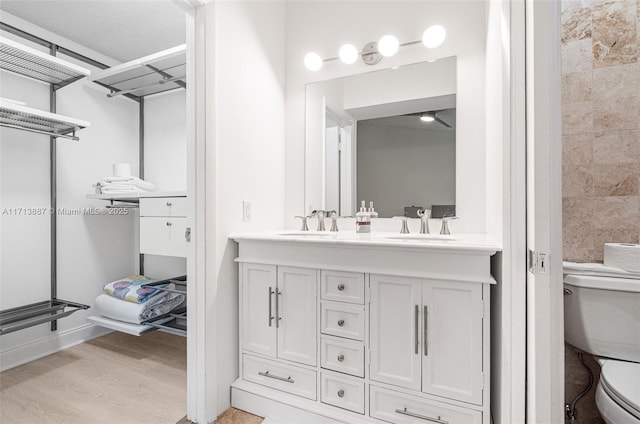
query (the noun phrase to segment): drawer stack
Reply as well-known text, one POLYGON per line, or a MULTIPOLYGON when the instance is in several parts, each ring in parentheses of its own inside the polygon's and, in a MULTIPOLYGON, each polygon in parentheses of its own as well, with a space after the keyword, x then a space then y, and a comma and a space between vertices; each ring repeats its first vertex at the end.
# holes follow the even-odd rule
POLYGON ((321 368, 332 372, 321 372, 321 402, 362 414, 365 412, 365 349, 366 327, 365 286, 364 274, 358 273, 321 270, 321 368))
POLYGON ((187 212, 186 197, 160 197, 156 198, 140 198, 140 253, 147 254, 181 257, 187 257, 187 244, 186 240, 187 222, 187 212))

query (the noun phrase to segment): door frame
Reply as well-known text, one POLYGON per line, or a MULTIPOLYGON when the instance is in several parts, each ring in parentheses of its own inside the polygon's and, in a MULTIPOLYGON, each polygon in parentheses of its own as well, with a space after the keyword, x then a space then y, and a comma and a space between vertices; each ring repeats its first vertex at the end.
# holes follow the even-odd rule
POLYGON ((548 1, 525 0, 526 134, 526 228, 528 267, 526 274, 526 384, 526 422, 531 423, 563 422, 564 418, 564 333, 562 277, 562 183, 561 97, 560 2, 548 1), (538 262, 543 257, 535 257, 536 253, 546 254, 544 266, 538 262))

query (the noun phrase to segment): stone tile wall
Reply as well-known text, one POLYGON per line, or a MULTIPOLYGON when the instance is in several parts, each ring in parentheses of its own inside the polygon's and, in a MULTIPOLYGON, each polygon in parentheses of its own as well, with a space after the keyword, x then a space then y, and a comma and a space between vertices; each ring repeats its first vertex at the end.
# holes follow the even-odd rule
POLYGON ((563 252, 564 260, 580 262, 602 262, 604 242, 627 242, 638 243, 640 239, 640 62, 640 0, 562 0, 562 73, 563 151, 563 252))

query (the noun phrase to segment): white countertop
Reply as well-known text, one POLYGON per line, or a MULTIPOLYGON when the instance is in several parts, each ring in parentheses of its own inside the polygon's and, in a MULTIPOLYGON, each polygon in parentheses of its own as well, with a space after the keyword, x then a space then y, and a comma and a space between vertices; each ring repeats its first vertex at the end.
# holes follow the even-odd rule
POLYGON ((491 254, 502 250, 499 245, 485 234, 453 234, 446 236, 435 234, 421 234, 417 233, 403 234, 396 232, 375 231, 368 234, 359 234, 348 230, 336 232, 300 231, 270 231, 232 234, 228 237, 238 242, 243 241, 256 241, 279 242, 313 244, 320 245, 332 245, 370 247, 391 247, 427 250, 467 251, 484 252, 491 254))

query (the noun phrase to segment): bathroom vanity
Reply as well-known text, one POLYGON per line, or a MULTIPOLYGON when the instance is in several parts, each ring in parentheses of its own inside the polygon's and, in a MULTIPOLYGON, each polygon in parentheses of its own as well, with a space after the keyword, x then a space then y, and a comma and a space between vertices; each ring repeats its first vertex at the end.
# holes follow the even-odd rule
POLYGON ((285 423, 347 422, 352 423, 489 423, 489 327, 489 287, 495 282, 490 273, 490 257, 500 249, 482 236, 442 236, 415 234, 375 233, 365 236, 346 232, 291 232, 235 235, 230 238, 238 242, 240 322, 240 377, 232 386, 232 406, 285 423))

